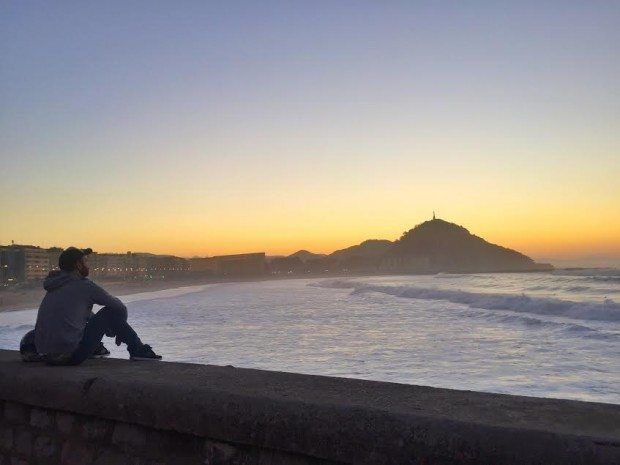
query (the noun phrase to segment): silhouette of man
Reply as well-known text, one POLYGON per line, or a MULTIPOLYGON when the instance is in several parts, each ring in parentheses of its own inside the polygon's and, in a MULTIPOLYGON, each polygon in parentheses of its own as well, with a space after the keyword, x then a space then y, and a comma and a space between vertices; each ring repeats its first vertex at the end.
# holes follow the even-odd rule
MULTIPOLYGON (((161 360, 161 356, 156 354, 149 345, 143 344, 136 333, 127 321, 127 309, 121 301, 87 278, 90 272, 85 258, 92 250, 69 247, 60 254, 59 261, 60 271, 51 272, 43 283, 46 293, 39 308, 34 333, 34 345, 29 351, 36 350, 43 360, 52 364, 77 365, 93 355, 96 350, 102 347, 101 341, 104 335, 116 336, 116 344, 125 343, 131 360, 161 360), (95 314, 91 313, 94 304, 104 306, 95 314)), ((28 348, 20 347, 24 360, 29 360, 23 353, 29 353, 28 348)), ((27 344, 33 341, 28 341, 26 335, 23 341, 27 344)), ((32 356, 30 360, 38 358, 32 356)))

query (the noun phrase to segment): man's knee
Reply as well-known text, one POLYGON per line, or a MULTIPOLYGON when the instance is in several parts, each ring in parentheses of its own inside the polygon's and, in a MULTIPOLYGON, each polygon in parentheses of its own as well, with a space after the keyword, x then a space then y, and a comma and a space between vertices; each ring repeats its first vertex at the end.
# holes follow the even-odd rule
POLYGON ((98 314, 103 312, 103 316, 107 319, 121 319, 127 321, 128 315, 126 307, 104 307, 96 313, 98 314))

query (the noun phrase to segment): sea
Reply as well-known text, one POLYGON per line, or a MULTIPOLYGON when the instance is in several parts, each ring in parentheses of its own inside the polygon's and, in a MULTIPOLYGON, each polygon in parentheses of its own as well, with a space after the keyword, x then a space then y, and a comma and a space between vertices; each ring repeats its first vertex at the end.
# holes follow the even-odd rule
MULTIPOLYGON (((168 360, 354 378, 457 389, 620 404, 620 269, 574 269, 543 273, 453 274, 268 280, 259 282, 209 284, 123 296, 129 310, 130 321, 145 342, 150 344, 168 360)), ((16 349, 23 334, 34 327, 35 309, 0 313, 0 348, 16 349)), ((126 350, 105 339, 113 357, 127 358, 126 350)))

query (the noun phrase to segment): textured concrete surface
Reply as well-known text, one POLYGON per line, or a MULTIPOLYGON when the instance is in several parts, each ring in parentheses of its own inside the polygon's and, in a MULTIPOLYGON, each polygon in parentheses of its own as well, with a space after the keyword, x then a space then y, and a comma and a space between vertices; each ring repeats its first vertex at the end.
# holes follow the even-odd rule
POLYGON ((55 367, 21 362, 17 352, 0 350, 0 399, 206 437, 227 442, 293 452, 337 462, 374 464, 383 463, 472 464, 476 463, 513 464, 620 464, 620 405, 502 395, 347 379, 224 367, 176 363, 132 362, 121 360, 91 360, 78 367, 55 367))

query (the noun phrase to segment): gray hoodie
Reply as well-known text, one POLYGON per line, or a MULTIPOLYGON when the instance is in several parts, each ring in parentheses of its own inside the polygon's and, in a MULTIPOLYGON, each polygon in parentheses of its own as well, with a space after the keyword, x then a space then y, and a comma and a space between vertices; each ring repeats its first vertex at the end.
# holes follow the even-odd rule
POLYGON ((60 271, 51 274, 44 280, 44 287, 47 292, 39 308, 35 329, 35 346, 40 354, 70 354, 76 349, 82 338, 85 326, 91 315, 93 305, 97 304, 115 309, 126 314, 126 306, 117 298, 112 296, 100 287, 88 279, 82 277, 75 272, 60 271))

